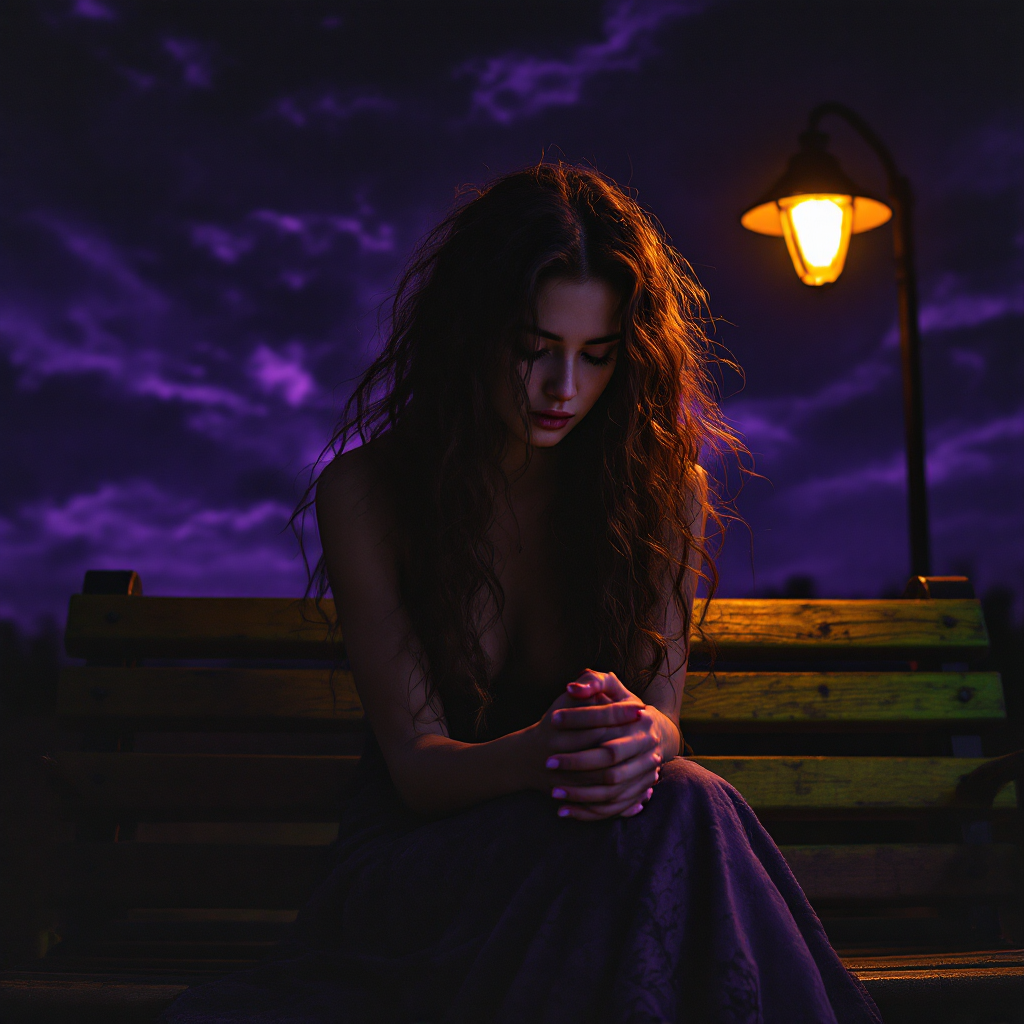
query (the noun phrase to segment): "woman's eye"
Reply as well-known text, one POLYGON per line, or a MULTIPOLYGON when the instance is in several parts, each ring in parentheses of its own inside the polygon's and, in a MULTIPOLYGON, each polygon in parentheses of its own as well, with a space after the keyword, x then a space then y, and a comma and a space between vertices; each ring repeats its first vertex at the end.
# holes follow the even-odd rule
POLYGON ((611 362, 614 355, 614 349, 607 352, 604 356, 598 357, 585 352, 582 355, 583 359, 592 365, 597 366, 603 366, 607 365, 611 362))
POLYGON ((523 349, 521 352, 521 357, 524 361, 532 364, 545 354, 550 350, 544 349, 523 349))

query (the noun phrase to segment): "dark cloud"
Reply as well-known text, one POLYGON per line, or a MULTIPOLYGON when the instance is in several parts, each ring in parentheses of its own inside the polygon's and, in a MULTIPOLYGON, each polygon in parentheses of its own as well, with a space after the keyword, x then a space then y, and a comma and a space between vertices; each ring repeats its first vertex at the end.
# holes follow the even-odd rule
MULTIPOLYGON (((663 0, 420 4, 395 0, 366 4, 175 0, 160 5, 94 0, 11 1, 0 12, 0 423, 6 443, 0 455, 0 616, 58 613, 86 567, 136 567, 150 593, 299 593, 305 576, 285 522, 355 375, 372 354, 378 311, 414 245, 449 206, 456 187, 550 155, 589 162, 635 188, 709 287, 718 336, 746 369, 746 385, 727 375, 725 409, 745 432, 766 480, 751 480, 738 500, 751 532, 734 531, 723 554, 723 593, 741 594, 811 575, 821 595, 873 594, 902 585, 907 563, 899 367, 889 229, 856 237, 841 282, 816 292, 798 284, 780 242, 744 233, 736 216, 783 168, 810 107, 832 97, 852 104, 889 142, 915 187, 935 570, 971 566, 981 588, 1024 581, 1024 442, 1022 88, 1016 44, 1023 10, 1013 2, 916 4, 907 0, 883 5, 663 0)), ((826 123, 834 150, 856 180, 884 189, 873 155, 840 124, 826 123)))
POLYGON ((618 0, 608 6, 600 41, 577 44, 566 55, 550 56, 519 52, 470 59, 456 69, 455 76, 472 81, 470 116, 506 125, 537 114, 550 107, 573 107, 582 101, 584 88, 590 79, 609 72, 636 71, 655 50, 654 36, 665 24, 679 18, 698 13, 708 6, 708 2, 676 0, 618 0))

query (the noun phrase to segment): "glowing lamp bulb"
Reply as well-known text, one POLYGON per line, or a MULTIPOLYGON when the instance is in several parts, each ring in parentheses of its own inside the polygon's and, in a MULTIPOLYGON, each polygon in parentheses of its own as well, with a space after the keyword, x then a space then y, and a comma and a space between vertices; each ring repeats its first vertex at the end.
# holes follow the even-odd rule
POLYGON ((836 195, 801 194, 777 200, 783 234, 795 269, 801 281, 808 285, 817 286, 833 282, 840 276, 844 266, 853 225, 854 202, 852 196, 836 195))

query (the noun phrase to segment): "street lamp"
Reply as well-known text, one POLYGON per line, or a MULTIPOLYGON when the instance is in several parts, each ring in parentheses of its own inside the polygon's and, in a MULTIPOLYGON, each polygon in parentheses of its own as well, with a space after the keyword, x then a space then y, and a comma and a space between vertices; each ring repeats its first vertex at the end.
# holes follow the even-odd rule
POLYGON ((930 575, 930 551, 924 457, 923 417, 917 294, 912 242, 912 193, 908 179, 899 171, 891 154, 878 137, 856 113, 840 103, 825 103, 815 108, 809 116, 807 129, 799 137, 801 147, 780 179, 741 216, 741 224, 750 231, 784 238, 797 275, 805 285, 819 286, 835 282, 843 271, 851 234, 865 232, 892 220, 899 312, 912 576, 930 575), (857 186, 843 171, 835 157, 826 151, 828 139, 817 127, 822 118, 830 114, 838 115, 854 128, 880 158, 887 176, 888 194, 886 203, 857 186))

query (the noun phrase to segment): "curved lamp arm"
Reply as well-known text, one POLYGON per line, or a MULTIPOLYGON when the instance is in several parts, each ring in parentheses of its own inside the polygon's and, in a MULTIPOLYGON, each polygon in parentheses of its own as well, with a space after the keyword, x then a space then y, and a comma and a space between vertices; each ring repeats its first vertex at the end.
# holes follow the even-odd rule
POLYGON ((811 112, 808 119, 808 129, 816 130, 820 121, 830 113, 842 118, 854 129, 875 152, 884 166, 888 177, 890 190, 895 182, 906 183, 907 179, 900 172, 891 153, 879 137, 857 113, 845 105, 837 102, 826 102, 815 107, 811 112))

